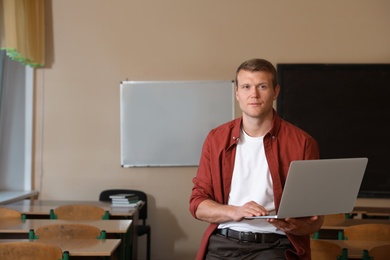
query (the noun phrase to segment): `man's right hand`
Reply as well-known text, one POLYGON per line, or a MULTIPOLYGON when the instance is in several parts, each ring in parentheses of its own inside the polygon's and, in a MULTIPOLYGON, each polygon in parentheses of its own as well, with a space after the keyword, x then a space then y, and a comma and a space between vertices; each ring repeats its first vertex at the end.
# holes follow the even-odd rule
POLYGON ((264 207, 260 205, 253 201, 250 201, 241 206, 225 205, 220 204, 212 200, 205 200, 199 204, 196 213, 197 218, 201 220, 206 221, 210 223, 221 223, 229 221, 240 221, 246 217, 268 215, 269 213, 264 207))

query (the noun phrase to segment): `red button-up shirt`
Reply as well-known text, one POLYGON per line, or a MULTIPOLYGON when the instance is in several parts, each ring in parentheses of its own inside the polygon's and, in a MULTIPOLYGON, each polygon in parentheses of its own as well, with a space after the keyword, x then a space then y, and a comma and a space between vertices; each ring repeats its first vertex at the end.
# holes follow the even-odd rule
MULTIPOLYGON (((196 211, 199 204, 206 199, 210 199, 222 204, 227 204, 231 185, 237 144, 240 136, 240 130, 242 122, 242 118, 237 118, 210 131, 203 145, 201 157, 196 177, 193 178, 194 185, 190 199, 190 212, 196 218, 196 211)), ((264 137, 264 147, 267 160, 273 183, 275 209, 278 210, 290 162, 294 160, 307 160, 319 158, 319 150, 317 142, 310 135, 293 125, 280 118, 274 110, 273 124, 272 128, 264 137)), ((310 254, 310 239, 309 235, 301 236, 292 235, 287 233, 289 239, 295 248, 294 252, 287 252, 287 259, 311 259, 310 254)), ((207 250, 208 242, 210 236, 219 225, 215 223, 211 223, 206 230, 203 236, 196 260, 204 259, 207 250)))

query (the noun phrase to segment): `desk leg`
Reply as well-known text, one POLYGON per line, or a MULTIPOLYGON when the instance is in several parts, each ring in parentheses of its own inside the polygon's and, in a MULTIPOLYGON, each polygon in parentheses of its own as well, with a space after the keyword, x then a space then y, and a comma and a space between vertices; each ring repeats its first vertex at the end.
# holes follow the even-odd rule
POLYGON ((138 237, 137 233, 138 217, 138 211, 136 211, 131 218, 132 222, 130 227, 128 231, 126 233, 121 235, 122 242, 124 246, 122 248, 122 252, 124 256, 124 259, 129 260, 137 260, 138 237))
POLYGON ((137 258, 138 240, 137 230, 138 222, 138 217, 139 213, 138 210, 137 210, 132 217, 132 221, 130 234, 131 236, 130 240, 131 252, 131 258, 129 259, 136 260, 137 258))
MULTIPOLYGON (((137 230, 138 223, 139 219, 139 213, 137 209, 131 217, 130 216, 124 218, 128 219, 132 220, 131 226, 130 226, 129 230, 125 233, 120 234, 121 244, 119 252, 120 256, 121 256, 120 259, 133 260, 137 260, 138 239, 137 230)), ((116 217, 110 217, 113 219, 125 219, 119 216, 114 216, 116 217)))
POLYGON ((126 235, 120 235, 121 242, 118 249, 118 259, 125 260, 126 260, 125 256, 126 254, 125 255, 126 251, 125 253, 126 244, 125 246, 126 238, 125 240, 126 235))

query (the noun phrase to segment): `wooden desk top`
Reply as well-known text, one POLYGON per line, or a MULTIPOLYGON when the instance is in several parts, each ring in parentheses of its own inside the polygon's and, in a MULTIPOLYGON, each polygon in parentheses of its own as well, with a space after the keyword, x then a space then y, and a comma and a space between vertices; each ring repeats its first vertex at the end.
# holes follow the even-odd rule
POLYGON ((99 228, 100 230, 104 230, 108 233, 127 233, 131 225, 132 220, 79 220, 62 220, 40 219, 27 219, 25 220, 2 220, 0 223, 0 233, 14 233, 12 234, 21 233, 28 233, 32 229, 34 230, 41 226, 45 225, 54 224, 61 224, 72 223, 85 224, 95 226, 99 228))
POLYGON ((342 220, 338 220, 330 221, 329 220, 327 224, 322 226, 321 229, 338 230, 342 230, 347 227, 349 226, 363 224, 389 224, 390 226, 390 219, 344 219, 342 220))
POLYGON ((366 213, 377 213, 386 215, 390 215, 390 198, 357 198, 354 208, 353 212, 366 213))
POLYGON ((38 195, 38 191, 17 191, 5 190, 1 190, 0 193, 0 205, 3 205, 15 202, 26 199, 31 198, 38 195))
POLYGON ((49 200, 23 200, 19 201, 9 204, 3 206, 9 208, 19 211, 24 214, 31 215, 50 215, 50 210, 62 205, 75 204, 84 204, 98 206, 104 209, 109 211, 111 216, 131 217, 137 212, 138 208, 127 208, 111 207, 111 202, 93 201, 71 201, 49 200))
POLYGON ((364 250, 368 250, 373 247, 386 244, 390 244, 390 242, 388 241, 366 241, 346 240, 323 240, 326 241, 331 242, 340 246, 343 248, 347 248, 348 250, 348 258, 355 259, 362 259, 362 251, 364 250))
POLYGON ((42 239, 31 240, 25 239, 0 239, 0 243, 13 242, 27 241, 39 243, 53 244, 58 246, 64 251, 68 251, 70 256, 111 256, 118 246, 120 245, 121 241, 120 239, 107 239, 103 240, 95 239, 42 239))

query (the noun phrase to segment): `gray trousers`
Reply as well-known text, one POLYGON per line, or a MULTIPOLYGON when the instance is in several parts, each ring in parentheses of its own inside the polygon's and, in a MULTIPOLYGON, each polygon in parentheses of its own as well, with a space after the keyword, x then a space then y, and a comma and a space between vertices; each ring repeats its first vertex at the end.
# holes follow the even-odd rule
POLYGON ((293 246, 288 239, 281 239, 271 244, 267 243, 262 243, 240 242, 236 240, 224 237, 223 235, 213 234, 209 239, 208 251, 206 255, 205 260, 221 260, 219 259, 228 260, 258 260, 262 259, 267 260, 275 259, 286 260, 285 251, 289 249, 293 250, 293 246))

